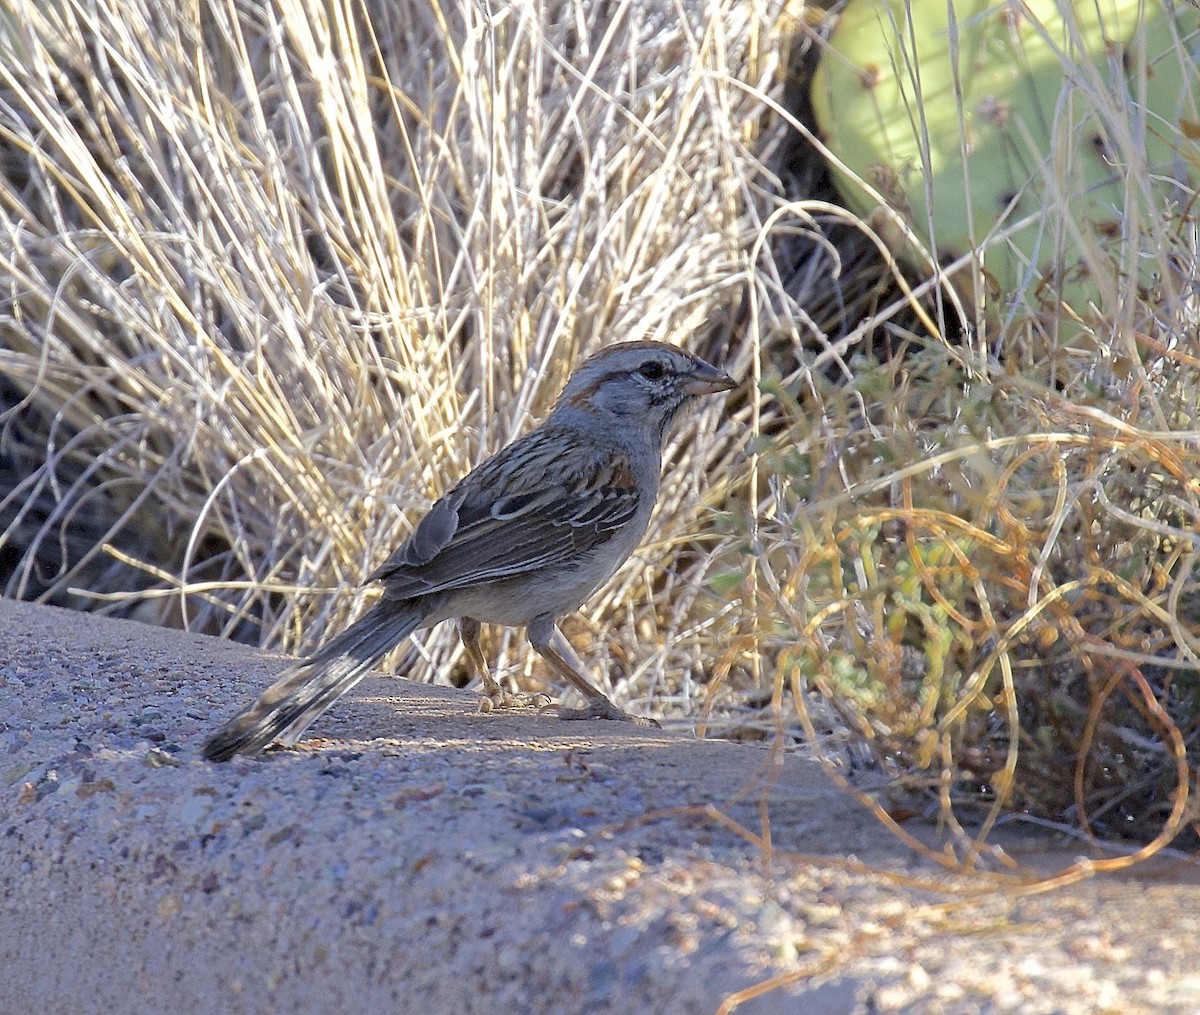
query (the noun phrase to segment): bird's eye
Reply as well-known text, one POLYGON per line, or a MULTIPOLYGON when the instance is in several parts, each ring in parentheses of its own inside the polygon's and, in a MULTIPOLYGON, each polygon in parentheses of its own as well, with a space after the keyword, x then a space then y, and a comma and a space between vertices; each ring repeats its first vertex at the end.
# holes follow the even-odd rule
POLYGON ((653 361, 649 361, 640 366, 639 373, 645 378, 652 381, 656 381, 662 379, 665 373, 665 369, 660 362, 653 361))

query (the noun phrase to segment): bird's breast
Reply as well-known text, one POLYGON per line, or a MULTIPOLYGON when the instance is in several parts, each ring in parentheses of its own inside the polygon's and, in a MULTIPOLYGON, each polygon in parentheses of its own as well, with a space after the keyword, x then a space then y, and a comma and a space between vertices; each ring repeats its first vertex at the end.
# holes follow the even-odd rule
POLYGON ((537 617, 548 615, 559 618, 575 611, 609 579, 631 554, 644 535, 650 515, 639 510, 638 515, 623 529, 576 561, 458 590, 451 595, 437 619, 470 617, 482 623, 521 627, 526 626, 537 617))

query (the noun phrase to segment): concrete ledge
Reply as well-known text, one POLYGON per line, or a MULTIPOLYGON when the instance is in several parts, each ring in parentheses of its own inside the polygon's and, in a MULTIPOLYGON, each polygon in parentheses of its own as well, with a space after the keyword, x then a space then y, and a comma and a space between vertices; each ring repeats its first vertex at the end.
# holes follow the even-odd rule
MULTIPOLYGON (((555 1012, 710 1011, 725 994, 762 978, 778 945, 762 926, 764 885, 758 851, 708 822, 670 817, 644 822, 654 809, 720 802, 756 779, 767 755, 761 750, 600 722, 565 724, 548 715, 476 715, 473 694, 391 679, 370 679, 320 723, 304 749, 216 767, 197 755, 203 737, 279 668, 279 660, 218 640, 0 600, 0 771, 4 797, 0 881, 2 993, 8 1010, 124 1012, 555 1012)), ((773 794, 798 848, 817 848, 831 822, 876 834, 812 766, 792 759, 773 794)), ((733 810, 740 820, 758 823, 753 798, 733 810)))
POLYGON ((235 1013, 711 1013, 727 995, 777 973, 820 966, 834 982, 802 980, 738 1008, 753 1015, 881 1010, 988 1011, 1028 989, 1050 1005, 1012 1010, 1085 1012, 1117 989, 1122 1011, 1200 1011, 1200 986, 1191 957, 1200 927, 1196 865, 1177 858, 1158 898, 1154 884, 1106 881, 1045 897, 977 899, 950 920, 891 872, 927 873, 811 764, 792 756, 765 782, 767 750, 606 723, 563 723, 547 715, 476 715, 474 695, 391 679, 372 679, 319 723, 301 750, 216 767, 198 757, 202 738, 279 668, 279 660, 212 639, 0 600, 0 1009, 6 1012, 235 1013), (762 851, 714 822, 675 809, 713 803, 756 832, 769 813, 774 847, 830 858, 766 864, 762 851), (877 872, 856 872, 840 862, 849 853, 878 864, 877 872))

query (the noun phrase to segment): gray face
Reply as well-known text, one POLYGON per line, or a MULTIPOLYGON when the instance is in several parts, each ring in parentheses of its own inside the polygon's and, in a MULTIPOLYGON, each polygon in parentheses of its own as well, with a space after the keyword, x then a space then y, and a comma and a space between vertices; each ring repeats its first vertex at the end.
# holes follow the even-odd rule
POLYGON ((735 383, 725 373, 683 350, 660 343, 638 342, 611 346, 592 357, 575 372, 563 393, 556 408, 570 407, 596 412, 631 427, 646 428, 662 439, 682 409, 691 401, 704 395, 731 389, 735 383))

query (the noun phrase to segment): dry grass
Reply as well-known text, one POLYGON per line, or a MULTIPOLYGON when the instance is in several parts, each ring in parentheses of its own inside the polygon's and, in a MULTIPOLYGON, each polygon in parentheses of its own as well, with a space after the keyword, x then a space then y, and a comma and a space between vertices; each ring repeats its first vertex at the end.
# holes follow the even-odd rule
MULTIPOLYGON (((465 470, 541 417, 574 360, 604 342, 654 337, 705 352, 751 382, 747 397, 723 415, 713 406, 678 438, 650 541, 568 631, 629 704, 675 716, 721 715, 720 728, 799 735, 830 758, 854 742, 903 784, 924 787, 954 827, 981 806, 985 829, 1007 808, 1147 838, 1177 828, 1196 730, 1195 548, 1200 495, 1198 301, 1196 221, 1140 219, 1126 256, 1141 267, 1099 305, 1094 341, 1058 349, 1033 324, 968 334, 950 286, 899 267, 868 224, 838 207, 810 146, 793 56, 811 32, 781 0, 721 3, 527 4, 201 3, 163 8, 143 0, 19 0, 0 35, 0 399, 0 470, 13 479, 0 502, 0 558, 7 593, 171 622, 297 651, 312 647, 368 601, 358 581, 465 470)), ((415 677, 459 672, 453 633, 435 631, 410 661, 415 677)), ((534 685, 539 677, 512 633, 493 645, 507 674, 534 685)), ((1109 118, 1133 115, 1094 93, 1109 118)))
MULTIPOLYGON (((1178 189, 1151 186, 1136 139, 1144 115, 1134 94, 1112 94, 1091 69, 1065 62, 1079 121, 1097 116, 1129 181, 1115 277, 1108 252, 1096 252, 1097 276, 1111 278, 1085 313, 1048 315, 1031 279, 1010 305, 1040 307, 1031 317, 1013 313, 999 326, 991 307, 964 305, 944 271, 929 277, 895 264, 876 231, 885 215, 824 231, 841 245, 823 252, 813 243, 795 258, 815 278, 814 260, 835 268, 869 246, 879 250, 872 270, 858 259, 850 295, 877 301, 867 320, 851 318, 817 356, 777 384, 777 438, 764 446, 759 468, 771 485, 755 514, 757 553, 741 571, 754 586, 761 617, 755 643, 774 675, 774 697, 784 718, 795 709, 809 743, 828 730, 830 763, 851 743, 901 783, 923 790, 958 842, 954 858, 973 863, 994 822, 1015 811, 1103 837, 1128 835, 1161 847, 1193 820, 1200 699, 1196 557, 1200 496, 1198 333, 1200 314, 1195 184, 1200 178, 1194 107, 1153 129, 1175 131, 1187 159, 1178 189), (1164 210, 1161 190, 1178 199, 1164 210)), ((1082 230, 1063 207, 1048 202, 1039 223, 1051 248, 1082 230)), ((804 335, 805 315, 775 294, 773 324, 794 346, 804 335)), ((817 211, 833 221, 837 213, 812 200, 795 203, 791 219, 807 228, 817 211)), ((1173 57, 1195 72, 1196 35, 1177 38, 1173 57)), ((1048 152, 1037 170, 1051 176, 1073 162, 1071 151, 1048 152)), ((830 306, 829 288, 809 283, 805 308, 830 306)), ((894 813, 909 813, 914 797, 896 794, 894 813)), ((987 231, 987 244, 1004 246, 1007 229, 987 231)), ((794 126, 818 148, 801 116, 794 126)), ((1051 179, 1050 194, 1072 189, 1051 179)), ((1082 132, 1062 143, 1088 144, 1082 132)), ((968 258, 948 269, 972 271, 968 258)))
MULTIPOLYGON (((365 602, 358 583, 438 494, 545 412, 574 361, 606 341, 653 338, 694 346, 738 298, 748 279, 744 207, 762 171, 754 157, 767 114, 760 92, 777 78, 779 5, 730 3, 721 8, 626 4, 598 21, 584 4, 502 6, 332 3, 153 5, 67 3, 21 5, 4 38, 2 136, 8 169, 0 186, 3 371, 30 412, 10 411, 5 446, 44 462, 3 503, 10 595, 74 602, 254 639, 289 650, 311 648, 365 602)), ((735 470, 737 425, 716 426, 711 408, 679 443, 652 543, 593 607, 591 618, 620 619, 626 659, 640 660, 624 694, 647 695, 667 685, 667 655, 638 650, 652 598, 677 602, 656 574, 699 523, 690 503, 735 470), (644 619, 636 632, 622 609, 644 619)), ((448 631, 427 638, 419 676, 458 652, 448 631)), ((666 641, 690 627, 686 604, 659 618, 666 641)), ((668 579, 700 596, 703 561, 668 579)))

